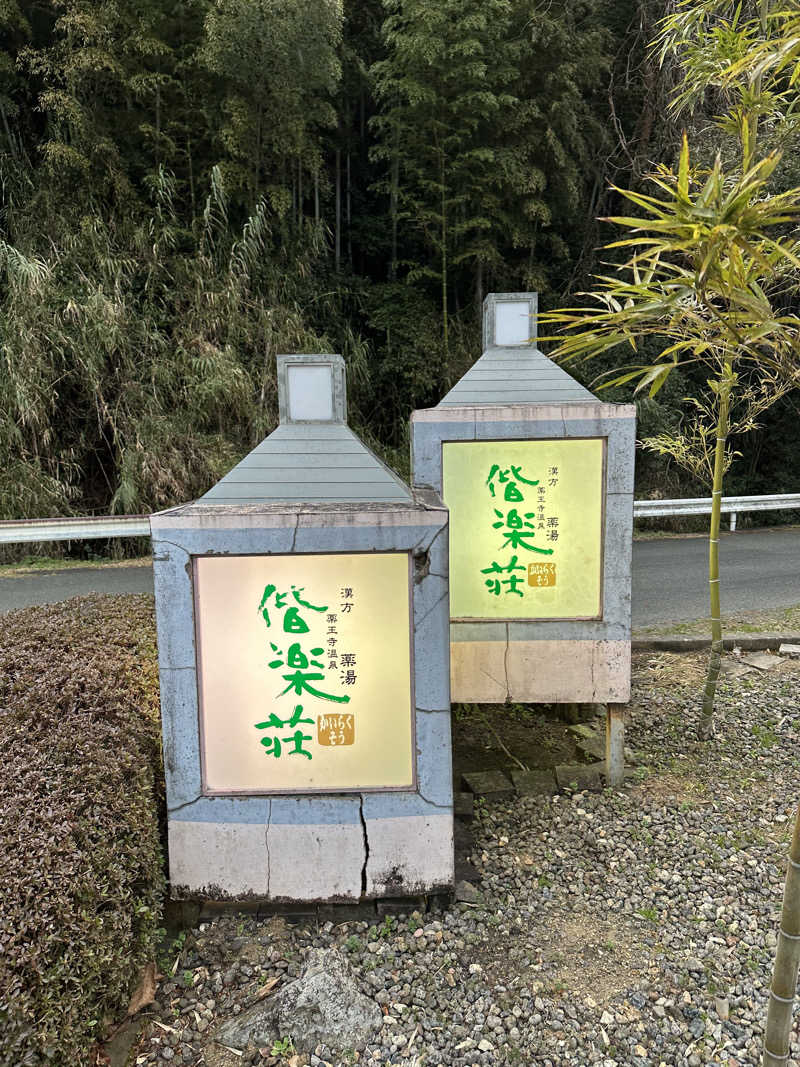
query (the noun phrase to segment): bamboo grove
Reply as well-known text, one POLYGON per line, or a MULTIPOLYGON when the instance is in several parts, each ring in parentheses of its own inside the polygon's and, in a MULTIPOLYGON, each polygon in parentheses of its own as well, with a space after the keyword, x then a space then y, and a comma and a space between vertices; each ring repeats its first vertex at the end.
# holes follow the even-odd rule
POLYGON ((486 289, 564 291, 592 246, 593 220, 608 170, 620 165, 620 146, 608 132, 609 86, 626 138, 649 144, 653 126, 641 73, 624 69, 639 38, 640 6, 600 0, 559 0, 545 8, 531 0, 370 0, 342 5, 336 0, 2 0, 0 18, 0 514, 11 517, 94 511, 145 512, 196 495, 268 431, 275 421, 274 353, 302 349, 343 351, 349 365, 351 408, 360 430, 398 467, 405 463, 405 423, 411 406, 432 403, 477 354, 476 310, 486 289))
MULTIPOLYGON (((562 304, 596 270, 600 235, 595 219, 620 207, 609 185, 636 186, 655 161, 672 162, 680 144, 666 106, 672 77, 646 50, 668 5, 655 0, 362 0, 0 0, 0 516, 12 517, 94 512, 144 512, 196 496, 271 429, 276 419, 274 356, 277 351, 336 350, 348 360, 351 418, 362 434, 400 471, 407 465, 406 421, 411 408, 434 403, 479 354, 479 310, 484 292, 538 289, 544 308, 562 304)), ((750 434, 730 472, 732 491, 788 491, 798 423, 792 400, 773 409, 765 432, 750 434), (779 426, 784 444, 766 453, 767 430, 779 426)), ((687 416, 684 397, 698 392, 691 375, 677 374, 656 399, 639 401, 642 435, 673 432, 687 416)), ((637 476, 640 491, 695 492, 701 488, 664 457, 642 455, 637 476)))

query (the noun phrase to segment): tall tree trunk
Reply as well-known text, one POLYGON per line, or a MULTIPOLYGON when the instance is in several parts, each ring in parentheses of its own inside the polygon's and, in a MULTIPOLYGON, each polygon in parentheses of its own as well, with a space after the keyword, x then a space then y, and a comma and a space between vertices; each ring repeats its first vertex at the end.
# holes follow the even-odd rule
POLYGON ((302 159, 298 157, 298 224, 299 228, 302 228, 303 218, 303 184, 302 163, 302 159))
POLYGON ((315 223, 318 225, 320 221, 320 208, 319 185, 319 175, 318 170, 315 170, 314 175, 314 197, 315 223))
POLYGON ((476 264, 475 283, 475 296, 476 314, 478 322, 481 323, 482 330, 482 312, 484 295, 483 291, 484 287, 483 276, 483 261, 479 259, 476 264))
MULTIPOLYGON (((262 110, 259 106, 256 127, 256 150, 253 162, 253 181, 251 197, 251 207, 254 208, 258 200, 258 196, 260 184, 261 163, 263 132, 263 123, 262 110)), ((293 199, 292 208, 294 211, 294 185, 293 188, 293 199)))
POLYGON ((2 118, 3 127, 5 132, 10 154, 16 158, 17 157, 16 144, 12 136, 10 128, 7 119, 6 112, 0 99, 0 118, 2 118))
POLYGON ((335 268, 339 272, 341 259, 341 150, 337 147, 335 154, 335 268))
POLYGON ((156 81, 155 97, 155 120, 156 136, 155 140, 156 162, 157 170, 161 162, 161 104, 160 87, 156 81))
POLYGON ((762 1067, 786 1067, 789 1057, 792 1014, 800 964, 800 806, 798 806, 787 868, 779 934, 769 1000, 762 1067))
POLYGON ((348 149, 346 156, 346 216, 347 238, 347 260, 352 270, 352 250, 351 227, 351 155, 348 149))
POLYGON ((719 546, 722 490, 725 459, 725 449, 729 425, 729 409, 732 369, 731 364, 726 364, 724 372, 718 383, 718 415, 712 489, 712 507, 709 538, 709 584, 712 634, 712 643, 705 686, 699 731, 701 738, 706 739, 713 735, 713 716, 716 691, 720 672, 723 647, 720 598, 719 559, 719 546))
POLYGON ((191 217, 193 221, 196 217, 196 197, 191 138, 187 136, 186 148, 189 186, 191 209, 191 217))
POLYGON ((390 181, 390 207, 391 229, 391 254, 389 268, 389 281, 396 280, 397 267, 398 217, 399 175, 399 131, 396 126, 394 133, 394 149, 392 157, 390 181))
POLYGON ((444 354, 446 366, 449 362, 448 285, 447 272, 448 268, 447 245, 447 226, 445 172, 445 159, 443 151, 440 158, 441 206, 441 240, 442 244, 441 283, 444 354))

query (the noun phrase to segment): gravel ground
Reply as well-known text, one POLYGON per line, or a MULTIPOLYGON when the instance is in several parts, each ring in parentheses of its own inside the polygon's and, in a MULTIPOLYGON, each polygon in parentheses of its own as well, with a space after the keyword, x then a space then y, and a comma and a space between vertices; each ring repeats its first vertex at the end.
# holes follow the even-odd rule
POLYGON ((237 1067, 244 1064, 388 1064, 409 1066, 515 1064, 557 1067, 725 1064, 729 1067, 758 1064, 788 842, 800 785, 798 760, 800 663, 786 660, 767 672, 742 672, 731 656, 719 700, 718 735, 706 745, 694 741, 703 656, 639 655, 627 738, 639 760, 630 783, 622 792, 535 797, 477 805, 472 862, 481 873, 482 902, 437 913, 402 915, 379 922, 289 923, 282 919, 219 919, 190 932, 144 1029, 135 1062, 237 1067), (347 953, 360 988, 380 1004, 385 1018, 379 1038, 359 1053, 317 1049, 307 1055, 252 1048, 237 1055, 212 1041, 216 1026, 300 971, 309 948, 336 945, 347 953))

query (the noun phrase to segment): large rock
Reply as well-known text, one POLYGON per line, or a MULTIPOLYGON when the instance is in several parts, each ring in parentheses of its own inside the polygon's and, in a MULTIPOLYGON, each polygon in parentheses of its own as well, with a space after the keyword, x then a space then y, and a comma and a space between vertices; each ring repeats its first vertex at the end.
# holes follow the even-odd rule
POLYGON ((281 989, 269 999, 257 1004, 225 1024, 215 1037, 223 1044, 242 1049, 251 1044, 262 1046, 270 1045, 276 1038, 291 1037, 298 1050, 310 1050, 320 1043, 335 1049, 355 1049, 363 1047, 382 1026, 382 1014, 377 1004, 359 991, 346 961, 337 949, 313 950, 301 976, 281 989))

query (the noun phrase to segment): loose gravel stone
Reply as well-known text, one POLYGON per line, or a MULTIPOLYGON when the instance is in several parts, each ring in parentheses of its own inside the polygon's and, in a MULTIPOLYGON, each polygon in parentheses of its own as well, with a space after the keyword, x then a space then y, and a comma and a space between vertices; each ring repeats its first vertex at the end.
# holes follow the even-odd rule
MULTIPOLYGON (((341 1067, 355 1062, 354 1051, 318 1047, 302 1058, 249 1047, 238 1058, 212 1042, 221 1025, 297 975, 312 949, 336 947, 346 955, 360 991, 381 1008, 380 1034, 359 1052, 359 1063, 400 1067, 465 1067, 511 1064, 539 1067, 704 1067, 758 1067, 794 803, 800 793, 798 760, 800 660, 786 660, 768 672, 728 673, 719 691, 716 737, 705 744, 695 740, 704 656, 643 653, 638 655, 626 741, 637 754, 637 769, 625 789, 617 792, 536 793, 475 806, 473 864, 476 896, 435 915, 412 911, 371 921, 321 922, 224 918, 201 925, 188 936, 178 972, 192 971, 189 986, 171 978, 158 989, 157 1018, 143 1033, 138 1064, 168 1060, 195 1065, 268 1064, 341 1067)), ((800 1043, 793 1039, 792 1056, 800 1056, 800 1043)))

